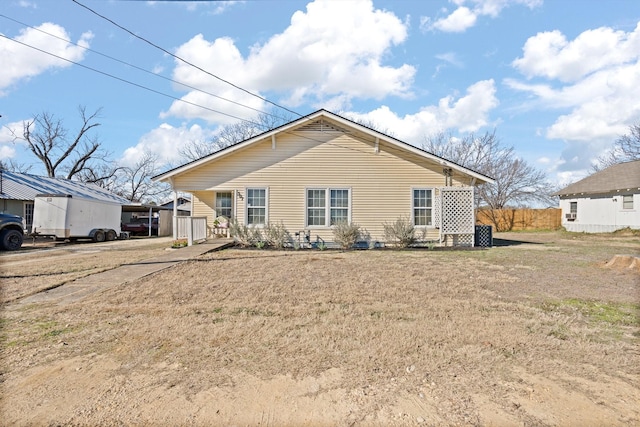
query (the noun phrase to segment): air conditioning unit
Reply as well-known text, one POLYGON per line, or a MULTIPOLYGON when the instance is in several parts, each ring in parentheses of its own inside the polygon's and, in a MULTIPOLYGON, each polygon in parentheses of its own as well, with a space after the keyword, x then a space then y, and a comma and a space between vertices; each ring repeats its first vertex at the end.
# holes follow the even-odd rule
POLYGON ((566 219, 572 221, 576 219, 576 215, 578 215, 575 213, 568 213, 564 216, 566 216, 566 219))

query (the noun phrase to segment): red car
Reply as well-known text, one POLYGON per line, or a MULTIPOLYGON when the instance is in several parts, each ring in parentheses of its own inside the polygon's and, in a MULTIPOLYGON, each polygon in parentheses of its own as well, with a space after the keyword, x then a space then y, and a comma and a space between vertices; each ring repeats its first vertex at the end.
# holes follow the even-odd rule
MULTIPOLYGON (((140 217, 138 218, 131 218, 130 222, 125 224, 121 224, 121 231, 128 232, 132 235, 149 236, 149 218, 140 217)), ((152 218, 151 225, 151 235, 158 235, 158 218, 152 218)))

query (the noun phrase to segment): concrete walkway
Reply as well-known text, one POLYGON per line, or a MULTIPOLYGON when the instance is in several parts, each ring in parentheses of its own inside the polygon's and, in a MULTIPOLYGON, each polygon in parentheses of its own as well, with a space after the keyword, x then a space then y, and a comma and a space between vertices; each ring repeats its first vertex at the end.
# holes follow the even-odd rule
POLYGON ((110 270, 77 279, 50 290, 41 292, 22 299, 17 303, 19 305, 48 302, 62 305, 79 300, 93 293, 111 288, 115 286, 134 281, 153 273, 163 270, 184 261, 190 260, 209 252, 223 249, 233 245, 233 241, 226 239, 215 239, 179 249, 169 249, 164 255, 130 264, 126 264, 110 270))

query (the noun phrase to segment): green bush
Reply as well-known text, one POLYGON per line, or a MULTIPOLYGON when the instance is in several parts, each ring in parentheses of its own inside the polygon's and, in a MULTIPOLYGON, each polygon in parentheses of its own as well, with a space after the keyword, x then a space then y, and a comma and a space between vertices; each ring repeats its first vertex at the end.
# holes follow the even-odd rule
POLYGON ((400 247, 408 247, 416 241, 415 233, 415 229, 410 218, 400 217, 392 224, 383 223, 385 240, 394 244, 400 247))
POLYGON ((280 249, 284 248, 286 244, 290 242, 291 238, 289 233, 284 226, 282 222, 277 224, 268 223, 265 228, 263 232, 267 244, 272 247, 280 249))
POLYGON ((347 249, 352 248, 358 240, 360 236, 360 226, 354 223, 350 223, 346 221, 340 221, 335 223, 333 229, 333 233, 334 239, 342 248, 347 249))

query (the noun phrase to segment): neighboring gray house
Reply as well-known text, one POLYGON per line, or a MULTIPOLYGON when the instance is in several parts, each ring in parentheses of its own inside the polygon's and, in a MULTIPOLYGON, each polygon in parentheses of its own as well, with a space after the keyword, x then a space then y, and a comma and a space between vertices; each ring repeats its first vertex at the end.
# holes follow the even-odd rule
POLYGON ((46 177, 22 173, 0 170, 0 212, 23 216, 25 220, 27 230, 31 230, 33 219, 33 210, 35 197, 39 194, 65 194, 95 200, 115 202, 125 205, 131 204, 128 200, 114 194, 105 189, 95 185, 63 179, 46 177))
POLYGON ((562 211, 562 224, 567 231, 592 233, 603 232, 610 232, 624 228, 640 229, 640 160, 617 164, 595 173, 554 193, 560 197, 560 207, 562 211))

